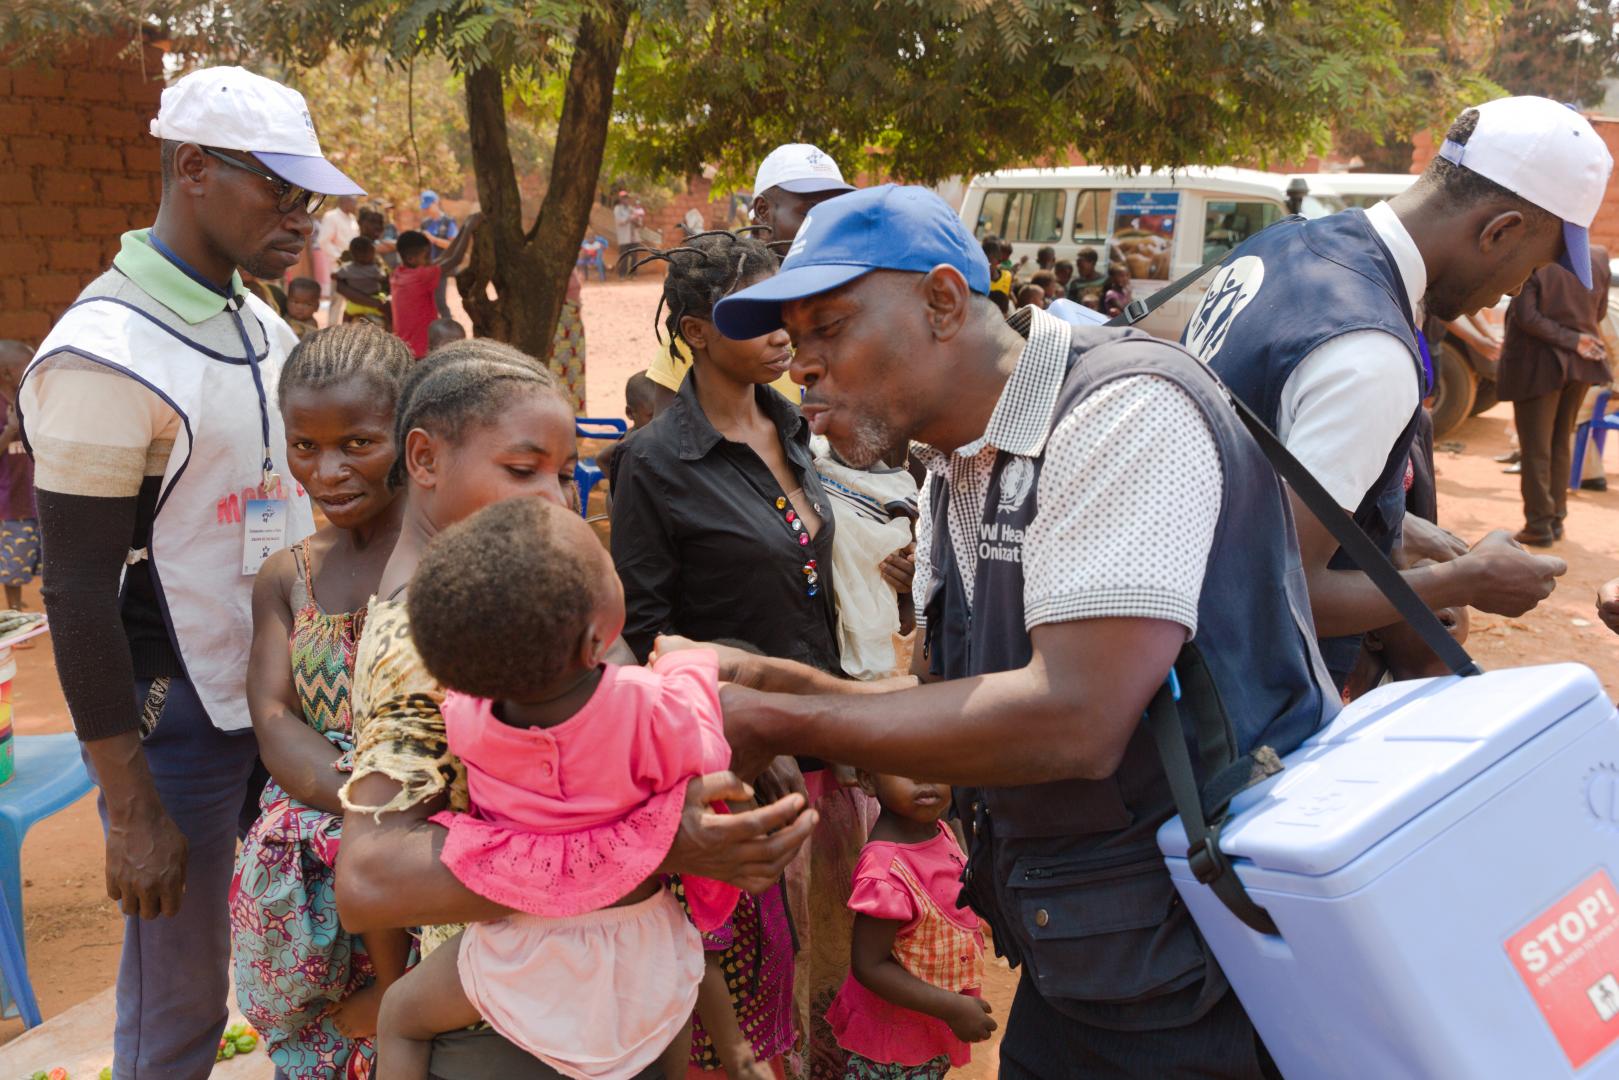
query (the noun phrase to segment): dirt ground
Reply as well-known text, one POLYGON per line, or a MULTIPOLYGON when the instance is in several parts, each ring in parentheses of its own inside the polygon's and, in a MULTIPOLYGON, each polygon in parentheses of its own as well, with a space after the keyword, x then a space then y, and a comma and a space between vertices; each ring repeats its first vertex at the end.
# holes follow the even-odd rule
MULTIPOLYGON (((42 1011, 48 1018, 105 989, 115 977, 121 924, 103 891, 100 829, 93 800, 86 799, 32 829, 23 850, 27 941, 31 968, 42 1011)), ((1594 668, 1611 694, 1619 691, 1619 642, 1593 617, 1594 592, 1600 583, 1619 575, 1619 485, 1608 493, 1571 492, 1567 537, 1553 552, 1568 561, 1569 569, 1553 598, 1525 618, 1511 619, 1474 613, 1469 649, 1486 668, 1578 659, 1594 668)), ((1496 526, 1515 529, 1522 524, 1516 478, 1504 475, 1492 458, 1507 449, 1511 406, 1499 406, 1467 423, 1441 445, 1438 462, 1442 523, 1471 542, 1496 526)), ((652 324, 660 286, 658 280, 587 284, 584 296, 589 368, 588 403, 592 416, 622 416, 624 379, 646 365, 657 347, 652 324)), ((56 678, 48 644, 19 653, 14 699, 17 732, 24 734, 67 731, 71 725, 56 678)), ((986 994, 1003 1022, 1016 984, 1013 973, 997 965, 991 972, 986 994)), ((995 1076, 997 1058, 992 1044, 976 1051, 973 1066, 957 1074, 968 1080, 995 1076)), ((0 1044, 21 1033, 20 1021, 0 1021, 0 1044)), ((1619 449, 1608 454, 1609 468, 1619 467, 1619 449)), ((38 607, 38 587, 28 592, 28 602, 38 607)))

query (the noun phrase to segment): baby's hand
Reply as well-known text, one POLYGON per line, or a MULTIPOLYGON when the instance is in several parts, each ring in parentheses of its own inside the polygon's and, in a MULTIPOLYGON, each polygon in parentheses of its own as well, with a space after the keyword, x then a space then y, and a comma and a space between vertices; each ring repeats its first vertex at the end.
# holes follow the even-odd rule
POLYGON ((992 1016, 992 1008, 989 1002, 981 998, 962 994, 946 1019, 953 1033, 959 1038, 968 1042, 986 1041, 999 1026, 992 1016))
POLYGON ((889 554, 879 565, 880 574, 886 583, 899 594, 910 593, 915 573, 915 547, 914 542, 889 554))

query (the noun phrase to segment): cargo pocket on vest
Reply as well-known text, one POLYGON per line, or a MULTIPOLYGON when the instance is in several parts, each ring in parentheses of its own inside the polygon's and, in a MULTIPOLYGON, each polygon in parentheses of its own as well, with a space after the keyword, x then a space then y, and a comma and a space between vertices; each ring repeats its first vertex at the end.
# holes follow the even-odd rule
POLYGON ((1097 1003, 1128 1003, 1179 990, 1203 976, 1207 959, 1203 944, 1183 912, 1166 869, 1159 859, 1098 867, 1094 861, 1030 857, 1017 860, 1008 886, 1030 973, 1043 997, 1097 1003))

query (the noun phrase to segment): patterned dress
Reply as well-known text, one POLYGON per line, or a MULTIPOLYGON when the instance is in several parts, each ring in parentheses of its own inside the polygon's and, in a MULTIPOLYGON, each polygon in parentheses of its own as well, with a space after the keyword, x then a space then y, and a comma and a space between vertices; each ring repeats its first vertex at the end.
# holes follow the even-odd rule
POLYGON ((550 368, 560 379, 576 413, 584 413, 586 394, 586 356, 585 327, 582 315, 582 278, 576 267, 570 280, 567 294, 553 339, 550 368))
MULTIPOLYGON (((371 1041, 344 1038, 324 1014, 330 1007, 371 982, 372 970, 359 936, 346 933, 340 926, 335 902, 334 869, 341 833, 341 816, 320 811, 293 800, 272 779, 261 797, 261 815, 243 842, 230 894, 237 994, 243 1014, 263 1036, 271 1059, 286 1080, 363 1080, 371 1074, 374 1052, 371 1041)), ((291 600, 295 614, 290 643, 294 685, 306 722, 344 752, 336 766, 346 772, 353 747, 350 696, 356 645, 366 612, 327 614, 314 599, 306 539, 293 553, 297 569, 291 600)))
MULTIPOLYGON (((786 910, 784 888, 779 884, 758 897, 743 892, 730 918, 718 929, 702 934, 705 952, 718 955, 738 1026, 759 1061, 769 1063, 792 1050, 796 1038, 793 1002, 794 941, 786 910)), ((689 1075, 723 1075, 720 1057, 700 1018, 694 1014, 689 1075)), ((674 878, 676 893, 685 902, 683 882, 674 878)))

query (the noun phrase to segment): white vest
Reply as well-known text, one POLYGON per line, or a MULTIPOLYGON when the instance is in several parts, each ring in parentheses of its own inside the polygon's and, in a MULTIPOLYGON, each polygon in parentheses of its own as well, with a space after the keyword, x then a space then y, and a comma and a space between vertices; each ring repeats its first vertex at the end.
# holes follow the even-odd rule
MULTIPOLYGON (((185 672, 216 729, 237 730, 251 727, 244 687, 253 632, 251 604, 253 577, 242 574, 245 500, 262 497, 262 431, 259 401, 250 367, 240 346, 226 355, 207 350, 125 303, 94 296, 71 306, 42 343, 24 378, 44 359, 63 351, 127 374, 152 390, 178 413, 181 425, 164 473, 148 550, 155 591, 185 672)), ((268 496, 288 499, 286 543, 291 546, 314 531, 309 499, 287 469, 285 433, 275 399, 281 368, 297 338, 273 310, 249 294, 240 317, 257 321, 269 346, 259 365, 269 409, 271 458, 283 489, 268 496)), ((131 552, 132 564, 143 554, 131 552)))

